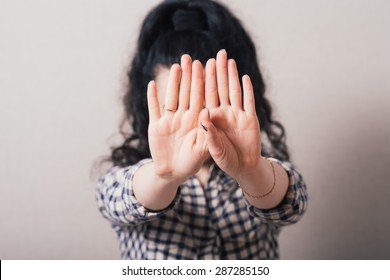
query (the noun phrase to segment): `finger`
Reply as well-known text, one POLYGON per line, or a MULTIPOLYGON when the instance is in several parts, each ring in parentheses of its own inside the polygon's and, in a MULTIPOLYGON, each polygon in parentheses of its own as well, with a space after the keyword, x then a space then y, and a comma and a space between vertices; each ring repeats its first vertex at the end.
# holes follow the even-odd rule
POLYGON ((213 159, 219 159, 223 157, 224 151, 223 143, 221 139, 221 137, 218 131, 210 119, 210 115, 208 114, 202 114, 200 117, 200 123, 205 133, 205 137, 208 150, 210 154, 213 159))
POLYGON ((242 109, 242 98, 241 85, 240 85, 238 73, 236 64, 234 60, 229 58, 228 63, 228 67, 229 87, 229 97, 231 105, 239 109, 242 109))
POLYGON ((207 122, 208 120, 208 113, 209 115, 208 109, 204 108, 200 113, 199 116, 199 122, 197 132, 197 136, 196 145, 198 150, 202 151, 202 153, 207 153, 206 133, 205 127, 203 124, 203 122, 207 122))
POLYGON ((206 108, 214 108, 218 107, 219 103, 218 91, 216 77, 216 63, 215 59, 209 59, 206 64, 205 77, 205 92, 206 108))
POLYGON ((181 57, 181 64, 182 72, 180 85, 179 100, 179 105, 178 109, 183 111, 188 109, 189 108, 190 98, 191 82, 192 70, 192 61, 191 57, 187 54, 186 54, 181 57))
POLYGON ((230 104, 229 99, 229 88, 228 79, 227 58, 227 54, 225 50, 222 50, 218 52, 216 62, 216 68, 217 80, 218 88, 219 100, 221 105, 228 105, 230 104))
POLYGON ((148 85, 147 92, 148 109, 149 113, 149 121, 152 122, 153 122, 157 120, 161 117, 160 110, 159 102, 158 102, 156 85, 154 81, 150 81, 148 85))
POLYGON ((191 110, 198 113, 202 110, 203 106, 204 96, 204 83, 203 68, 201 63, 197 60, 195 60, 192 65, 192 77, 191 84, 190 105, 190 110, 191 110))
POLYGON ((248 75, 244 75, 242 79, 243 87, 243 92, 244 92, 243 96, 244 100, 244 111, 251 115, 256 115, 256 109, 255 105, 254 92, 250 77, 248 75))
POLYGON ((178 97, 180 82, 181 71, 181 67, 177 64, 173 64, 171 68, 168 82, 166 95, 165 97, 164 108, 165 114, 169 114, 177 110, 178 97))

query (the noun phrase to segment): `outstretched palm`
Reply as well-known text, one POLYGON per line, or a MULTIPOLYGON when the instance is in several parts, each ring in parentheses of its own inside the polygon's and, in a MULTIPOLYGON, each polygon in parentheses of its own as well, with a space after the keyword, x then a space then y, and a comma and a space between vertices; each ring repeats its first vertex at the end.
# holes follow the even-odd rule
POLYGON ((259 124, 256 113, 254 103, 253 89, 248 75, 243 77, 243 90, 244 94, 242 96, 236 65, 234 60, 227 60, 225 51, 220 51, 217 56, 217 61, 210 59, 206 66, 206 105, 211 116, 207 119, 201 118, 202 123, 204 123, 207 130, 207 141, 209 153, 220 168, 232 176, 235 177, 242 172, 248 171, 256 167, 260 160, 260 150, 261 145, 259 124))
POLYGON ((165 99, 163 115, 161 117, 160 107, 157 96, 156 87, 155 83, 151 82, 148 87, 148 101, 150 121, 148 133, 150 150, 156 167, 156 173, 160 176, 181 180, 185 180, 199 170, 207 156, 207 149, 204 130, 199 128, 199 114, 203 107, 204 93, 203 70, 199 60, 192 63, 189 56, 183 56, 182 61, 182 68, 178 65, 172 65, 165 99))

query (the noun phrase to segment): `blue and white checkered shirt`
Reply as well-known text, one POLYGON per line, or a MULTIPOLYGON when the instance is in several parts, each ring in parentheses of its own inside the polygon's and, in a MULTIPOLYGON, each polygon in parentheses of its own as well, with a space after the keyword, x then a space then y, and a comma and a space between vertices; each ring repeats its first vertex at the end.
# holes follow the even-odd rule
POLYGON ((287 225, 297 222, 304 212, 307 206, 307 192, 305 184, 300 174, 290 163, 273 159, 269 159, 280 164, 285 168, 289 176, 289 186, 288 191, 284 199, 278 207, 268 210, 264 210, 253 207, 246 199, 236 181, 213 165, 211 169, 211 175, 207 185, 203 188, 197 178, 193 176, 179 187, 176 197, 169 207, 159 212, 151 212, 140 204, 134 196, 132 188, 132 178, 136 169, 152 159, 145 159, 136 164, 125 168, 114 167, 104 176, 99 179, 96 195, 99 209, 104 216, 110 221, 116 232, 120 242, 121 258, 126 259, 278 259, 278 236, 281 226, 287 225))

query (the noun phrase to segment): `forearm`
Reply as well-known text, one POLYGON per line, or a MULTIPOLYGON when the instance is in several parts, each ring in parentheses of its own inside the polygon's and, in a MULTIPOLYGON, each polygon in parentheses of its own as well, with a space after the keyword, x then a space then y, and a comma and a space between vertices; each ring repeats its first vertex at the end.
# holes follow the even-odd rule
POLYGON ((279 205, 285 196, 286 195, 289 183, 288 175, 285 169, 277 163, 272 162, 273 168, 268 160, 261 158, 257 167, 252 170, 243 172, 236 179, 239 184, 244 190, 244 194, 250 204, 259 209, 271 209, 279 205))
POLYGON ((176 196, 179 185, 184 181, 177 179, 162 178, 157 175, 155 171, 155 166, 153 162, 150 162, 140 167, 135 173, 133 179, 133 191, 135 196, 140 204, 146 208, 153 211, 158 211, 164 209, 170 205, 176 196))

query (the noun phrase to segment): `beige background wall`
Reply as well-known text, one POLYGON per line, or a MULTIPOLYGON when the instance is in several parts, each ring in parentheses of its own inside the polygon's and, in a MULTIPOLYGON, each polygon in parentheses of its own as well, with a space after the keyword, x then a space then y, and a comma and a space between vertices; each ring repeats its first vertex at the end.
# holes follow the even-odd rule
MULTIPOLYGON (((116 133, 121 114, 123 75, 143 16, 157 1, 42 1, 0 1, 0 252, 0 259, 119 259, 118 245, 113 231, 97 210, 94 198, 95 182, 90 179, 90 168, 94 160, 109 152, 109 136, 116 133)), ((267 80, 269 94, 279 117, 286 127, 293 160, 302 170, 309 189, 310 203, 302 222, 284 229, 280 237, 281 257, 287 259, 390 259, 389 179, 390 163, 390 16, 390 2, 385 0, 362 1, 348 0, 226 1, 242 20, 258 45, 262 68, 267 80)))

